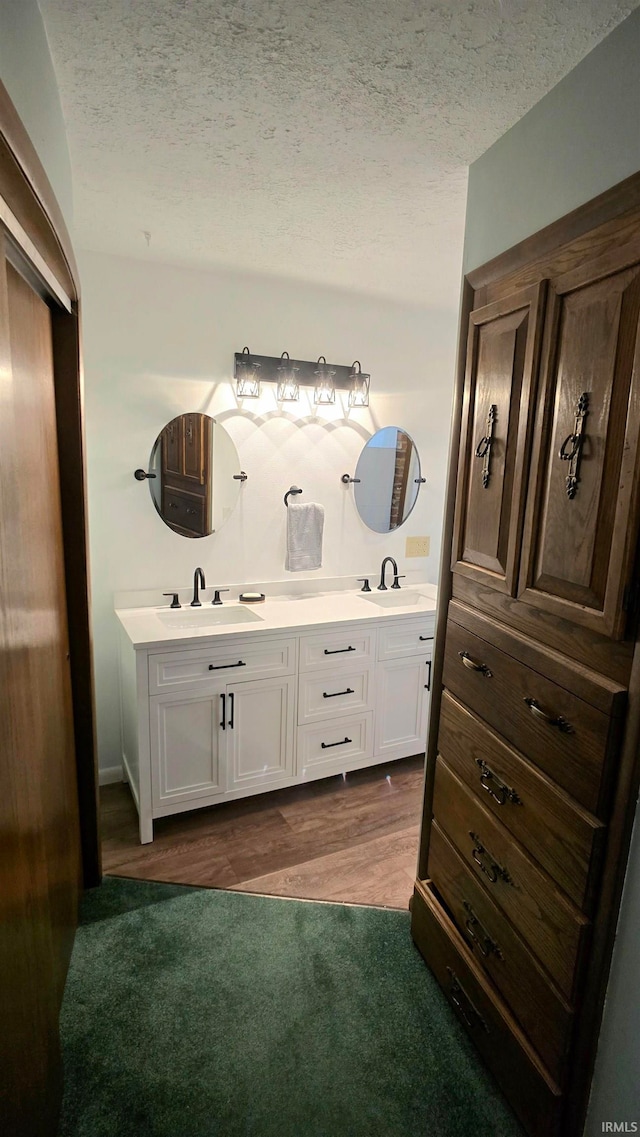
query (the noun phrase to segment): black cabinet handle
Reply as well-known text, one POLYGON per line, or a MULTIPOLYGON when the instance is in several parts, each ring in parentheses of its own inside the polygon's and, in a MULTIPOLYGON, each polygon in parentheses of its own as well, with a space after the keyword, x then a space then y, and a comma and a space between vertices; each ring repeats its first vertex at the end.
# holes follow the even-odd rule
POLYGON ((234 728, 234 718, 235 700, 235 696, 233 692, 229 694, 230 706, 230 716, 228 724, 229 728, 232 729, 234 728))
POLYGON ((426 636, 420 635, 419 637, 419 641, 424 642, 429 641, 434 637, 430 636, 426 636))
POLYGON ((463 906, 467 913, 467 917, 465 923, 469 936, 483 956, 488 957, 494 952, 499 959, 503 959, 502 953, 498 945, 489 935, 486 931, 476 915, 469 901, 463 900, 463 906))
POLYGON ((228 664, 224 665, 209 665, 208 670, 214 670, 232 668, 246 666, 246 663, 242 661, 238 661, 237 663, 228 664))
POLYGON ((492 884, 496 883, 501 878, 507 884, 513 885, 513 881, 507 869, 500 865, 482 843, 480 838, 471 830, 468 835, 472 838, 474 845, 471 855, 474 861, 492 884), (488 863, 485 863, 485 858, 488 863))
POLYGON ((520 798, 515 790, 507 786, 493 771, 482 758, 476 758, 475 760, 481 772, 480 778, 480 782, 482 786, 499 805, 503 805, 508 801, 513 804, 523 804, 520 798))
POLYGON ((224 730, 226 730, 226 696, 223 692, 220 696, 222 703, 222 716, 219 726, 224 730))
POLYGON ((329 693, 323 692, 323 698, 330 698, 337 697, 350 694, 355 693, 353 689, 348 688, 343 691, 333 693, 329 693))
POLYGON ((334 743, 329 744, 321 743, 321 748, 325 749, 343 745, 347 744, 352 742, 353 740, 347 737, 342 740, 334 743))
POLYGON ((488 1034, 489 1030, 485 1021, 478 1011, 453 970, 447 965, 447 970, 450 979, 449 988, 449 995, 452 1002, 465 1024, 470 1028, 478 1026, 488 1034))
POLYGON ((463 664, 467 669, 482 673, 485 677, 489 678, 493 677, 493 674, 487 665, 474 659, 468 652, 464 651, 465 652, 457 652, 463 664))
POLYGON ((431 689, 432 664, 431 660, 427 660, 426 665, 428 669, 428 679, 426 684, 425 682, 425 689, 430 691, 431 689))
POLYGON ((537 700, 533 698, 525 697, 524 700, 531 712, 535 717, 551 726, 558 728, 562 733, 573 733, 573 726, 562 716, 554 716, 549 714, 541 708, 537 700))
POLYGON ((356 650, 356 648, 352 646, 342 649, 338 649, 334 650, 324 649, 324 654, 327 655, 338 654, 346 652, 352 652, 356 650))

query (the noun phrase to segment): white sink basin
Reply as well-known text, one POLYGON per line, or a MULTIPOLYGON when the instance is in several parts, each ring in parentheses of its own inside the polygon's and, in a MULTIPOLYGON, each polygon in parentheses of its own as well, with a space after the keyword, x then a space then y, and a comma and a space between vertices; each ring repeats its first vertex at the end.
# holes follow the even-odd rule
POLYGON ((247 623, 258 621, 262 621, 262 617, 252 610, 240 605, 224 605, 212 607, 193 608, 189 606, 181 609, 168 609, 157 612, 157 616, 161 623, 169 627, 180 629, 247 623))
POLYGON ((421 594, 401 589, 396 590, 392 589, 385 591, 378 591, 377 589, 370 594, 366 594, 360 593, 361 598, 384 608, 388 608, 409 606, 424 602, 426 598, 421 594))

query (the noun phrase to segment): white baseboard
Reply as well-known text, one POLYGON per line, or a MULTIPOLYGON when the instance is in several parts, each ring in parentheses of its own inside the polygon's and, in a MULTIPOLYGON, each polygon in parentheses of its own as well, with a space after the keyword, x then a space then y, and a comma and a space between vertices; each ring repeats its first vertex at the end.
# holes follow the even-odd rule
POLYGON ((99 772, 99 785, 102 786, 122 782, 124 779, 123 767, 121 765, 100 769, 99 772))

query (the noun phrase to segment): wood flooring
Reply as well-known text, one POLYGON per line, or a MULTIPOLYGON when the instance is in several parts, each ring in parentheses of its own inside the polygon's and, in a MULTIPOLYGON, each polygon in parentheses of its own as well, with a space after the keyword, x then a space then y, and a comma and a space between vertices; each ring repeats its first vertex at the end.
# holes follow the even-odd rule
POLYGON ((153 844, 139 845, 136 809, 126 784, 101 787, 101 811, 104 873, 112 875, 302 898, 407 908, 415 875, 421 806, 424 756, 418 756, 326 779, 155 821, 153 844))

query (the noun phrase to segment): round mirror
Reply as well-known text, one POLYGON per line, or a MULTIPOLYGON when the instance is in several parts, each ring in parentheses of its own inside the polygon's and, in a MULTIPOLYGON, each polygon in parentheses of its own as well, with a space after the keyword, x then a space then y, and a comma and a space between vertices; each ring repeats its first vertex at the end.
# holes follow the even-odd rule
POLYGON ((376 432, 362 450, 356 469, 355 500, 360 517, 367 526, 374 531, 384 533, 394 530, 406 521, 416 502, 420 484, 420 461, 415 443, 405 431, 396 427, 386 427, 376 432))
POLYGON ((189 538, 204 537, 218 531, 234 510, 245 475, 240 471, 239 459, 234 443, 223 427, 208 415, 199 413, 179 415, 166 425, 157 438, 151 453, 149 472, 152 476, 148 482, 155 507, 165 523, 175 532, 189 538))

